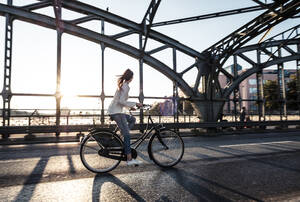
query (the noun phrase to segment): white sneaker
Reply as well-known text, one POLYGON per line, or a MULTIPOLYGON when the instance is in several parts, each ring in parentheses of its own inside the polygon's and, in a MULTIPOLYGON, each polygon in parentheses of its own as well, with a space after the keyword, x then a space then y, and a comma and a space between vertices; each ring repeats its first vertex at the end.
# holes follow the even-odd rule
POLYGON ((133 160, 127 161, 127 165, 129 166, 133 165, 137 166, 141 164, 142 164, 142 162, 136 159, 131 159, 133 160))

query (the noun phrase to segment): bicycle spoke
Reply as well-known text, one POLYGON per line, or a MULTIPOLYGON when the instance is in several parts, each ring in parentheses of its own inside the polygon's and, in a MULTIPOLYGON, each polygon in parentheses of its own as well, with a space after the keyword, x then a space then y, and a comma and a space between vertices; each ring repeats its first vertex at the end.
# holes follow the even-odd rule
POLYGON ((170 167, 176 165, 181 159, 183 155, 184 149, 183 142, 181 138, 178 134, 173 131, 169 130, 166 130, 162 131, 151 138, 150 143, 150 152, 149 154, 154 162, 158 165, 164 167, 170 167))
POLYGON ((122 153, 122 143, 118 137, 114 134, 110 132, 104 131, 97 131, 92 134, 87 136, 87 138, 83 140, 80 150, 80 154, 81 160, 84 166, 89 170, 93 172, 98 173, 108 172, 117 167, 120 162, 120 158, 122 153))

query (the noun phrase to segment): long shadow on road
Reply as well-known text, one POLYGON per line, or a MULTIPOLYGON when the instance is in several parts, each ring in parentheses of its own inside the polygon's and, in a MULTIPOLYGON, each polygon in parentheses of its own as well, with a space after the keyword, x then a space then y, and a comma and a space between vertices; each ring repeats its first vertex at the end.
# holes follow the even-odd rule
POLYGON ((27 179, 24 183, 24 185, 22 189, 19 193, 15 199, 15 201, 30 201, 30 200, 32 197, 35 189, 37 185, 41 180, 43 175, 43 172, 47 164, 49 159, 47 158, 41 158, 30 175, 29 175, 27 179), (30 186, 24 186, 28 184, 30 184, 30 186))
MULTIPOLYGON (((108 174, 97 174, 94 179, 93 183, 92 194, 92 201, 95 202, 99 202, 101 197, 101 188, 105 182, 106 183, 109 182, 114 184, 121 188, 125 191, 134 199, 138 201, 145 201, 142 197, 137 194, 139 193, 137 193, 125 183, 115 176, 107 173, 108 174)), ((103 197, 105 197, 104 195, 103 197)))
POLYGON ((224 191, 230 192, 234 194, 239 195, 249 200, 260 201, 260 200, 251 196, 234 189, 233 189, 228 186, 223 185, 219 183, 200 176, 184 169, 171 168, 165 171, 170 176, 187 191, 196 197, 200 201, 232 201, 232 199, 228 199, 225 195, 226 194, 218 194, 212 190, 217 189, 226 190, 224 191))

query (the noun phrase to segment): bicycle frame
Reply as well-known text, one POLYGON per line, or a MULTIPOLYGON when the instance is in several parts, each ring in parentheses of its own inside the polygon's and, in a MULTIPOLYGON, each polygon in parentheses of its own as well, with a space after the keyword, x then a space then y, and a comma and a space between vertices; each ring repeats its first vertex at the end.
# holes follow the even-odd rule
MULTIPOLYGON (((162 129, 164 129, 164 126, 161 124, 155 124, 152 119, 150 113, 149 115, 149 110, 147 110, 148 112, 148 118, 146 128, 145 130, 137 140, 130 144, 131 145, 135 145, 135 144, 137 145, 132 148, 137 149, 141 144, 149 135, 150 133, 151 135, 151 132, 155 130, 157 132, 158 132, 162 129), (150 121, 153 126, 149 129, 149 127, 150 123, 149 123, 150 121)), ((155 134, 154 132, 149 138, 151 138, 151 136, 155 134)))
MULTIPOLYGON (((150 140, 150 138, 161 130, 165 128, 162 124, 155 124, 150 114, 149 113, 149 109, 147 109, 148 114, 148 118, 146 128, 142 135, 136 140, 130 144, 131 146, 136 145, 132 148, 135 150, 139 147, 146 138, 155 130, 155 131, 149 138, 150 140), (149 128, 150 124, 152 124, 151 128, 149 128)), ((122 139, 115 133, 118 131, 118 127, 116 125, 116 128, 109 132, 112 132, 118 136, 123 143, 124 143, 122 139)), ((91 131, 91 133, 98 130, 98 129, 94 128, 91 131)), ((101 130, 103 130, 103 128, 98 128, 101 130)), ((81 141, 82 144, 84 138, 81 141)))

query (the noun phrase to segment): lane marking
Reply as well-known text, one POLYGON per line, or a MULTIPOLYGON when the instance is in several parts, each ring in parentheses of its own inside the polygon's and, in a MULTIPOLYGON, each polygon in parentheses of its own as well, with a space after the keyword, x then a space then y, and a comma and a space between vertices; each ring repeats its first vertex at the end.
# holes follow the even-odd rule
POLYGON ((248 146, 262 145, 275 144, 282 144, 291 143, 295 143, 295 141, 278 141, 274 142, 269 142, 255 143, 241 144, 225 145, 219 146, 222 147, 226 147, 224 148, 229 147, 233 147, 248 146))

